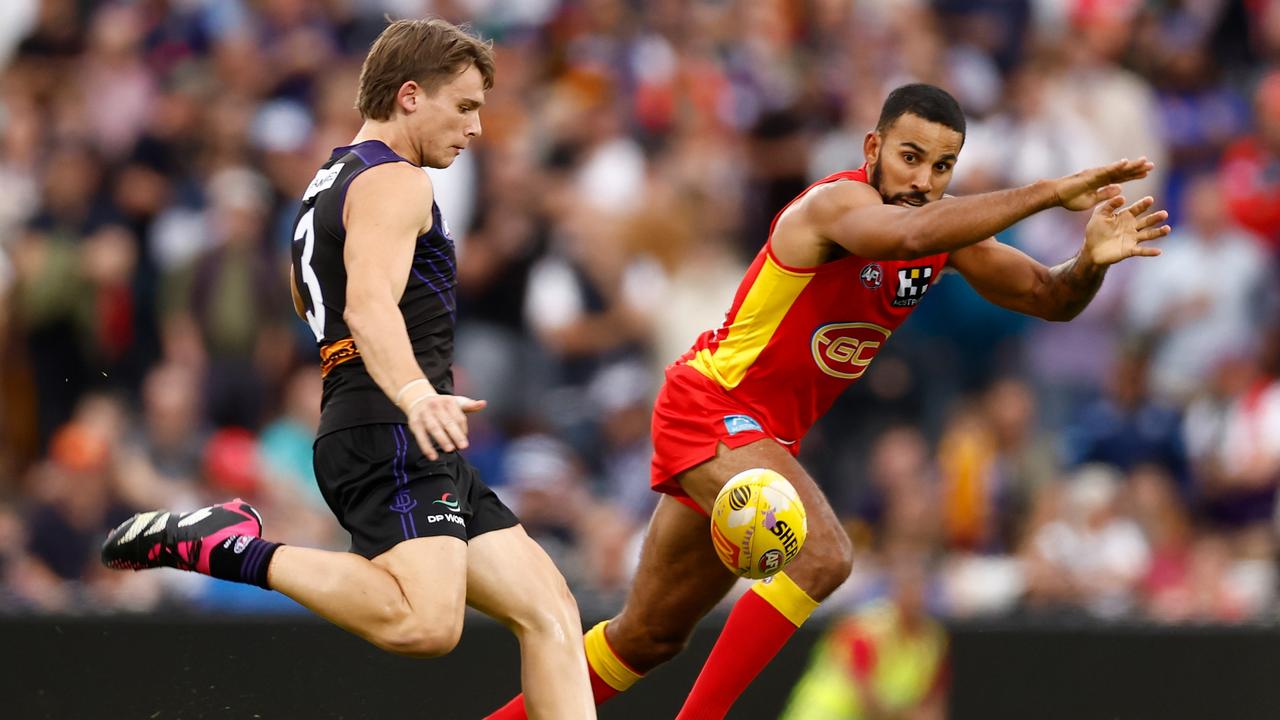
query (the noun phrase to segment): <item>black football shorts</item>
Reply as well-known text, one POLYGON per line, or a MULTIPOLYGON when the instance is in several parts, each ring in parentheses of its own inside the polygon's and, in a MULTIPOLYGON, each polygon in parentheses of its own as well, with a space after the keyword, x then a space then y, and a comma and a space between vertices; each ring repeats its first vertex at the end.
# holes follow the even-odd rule
POLYGON ((428 460, 404 424, 378 424, 352 427, 324 434, 314 444, 314 467, 321 493, 343 527, 352 535, 351 551, 371 559, 406 540, 422 537, 453 536, 465 541, 487 532, 515 526, 519 520, 482 481, 477 470, 457 453, 442 453, 436 461, 428 460))

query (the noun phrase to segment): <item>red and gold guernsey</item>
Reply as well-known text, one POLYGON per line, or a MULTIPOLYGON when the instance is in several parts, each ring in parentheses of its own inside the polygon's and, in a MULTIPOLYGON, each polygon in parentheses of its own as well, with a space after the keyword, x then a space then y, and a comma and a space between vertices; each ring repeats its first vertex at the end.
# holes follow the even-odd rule
MULTIPOLYGON (((676 364, 686 364, 721 388, 746 414, 741 423, 759 423, 763 432, 786 445, 797 443, 849 384, 861 377, 886 341, 915 308, 947 264, 947 252, 910 260, 873 260, 850 255, 810 268, 787 267, 775 257, 771 245, 776 216, 768 239, 747 272, 721 328, 704 333, 676 364)), ((806 189, 842 180, 868 183, 865 167, 828 176, 806 189)), ((724 421, 732 435, 734 420, 724 421)))

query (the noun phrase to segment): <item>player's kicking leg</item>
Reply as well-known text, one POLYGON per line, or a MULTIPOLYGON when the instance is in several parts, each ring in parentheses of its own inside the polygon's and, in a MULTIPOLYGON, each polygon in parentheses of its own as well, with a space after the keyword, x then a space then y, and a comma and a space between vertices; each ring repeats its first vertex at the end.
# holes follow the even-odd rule
MULTIPOLYGON (((852 561, 852 545, 821 491, 794 458, 773 440, 761 440, 734 450, 721 445, 717 457, 682 474, 680 484, 699 506, 709 510, 725 481, 745 469, 767 467, 786 476, 800 494, 808 516, 809 532, 805 547, 785 572, 756 584, 739 600, 679 717, 697 719, 722 717, 738 696, 822 601, 848 577, 852 561)), ((720 562, 711 543, 708 518, 666 495, 661 499, 648 528, 637 573, 622 613, 586 633, 586 654, 597 704, 629 688, 645 673, 682 652, 696 623, 718 603, 737 579, 720 562)), ((514 720, 525 717, 522 697, 518 697, 490 716, 490 720, 514 720)))
POLYGON ((168 567, 199 572, 217 578, 254 584, 281 592, 326 619, 391 652, 416 657, 431 657, 445 654, 455 646, 461 630, 466 590, 467 544, 454 536, 428 537, 405 541, 369 560, 355 554, 273 544, 261 539, 261 522, 255 509, 239 500, 181 514, 158 511, 138 514, 112 531, 102 549, 103 563, 118 570, 168 567))
MULTIPOLYGON (((479 534, 466 543, 454 537, 419 538, 403 542, 369 561, 357 555, 281 545, 271 559, 267 584, 330 621, 393 653, 417 657, 433 657, 449 653, 457 643, 462 629, 464 604, 469 604, 503 623, 516 634, 520 644, 523 688, 532 718, 595 718, 595 712, 581 640, 582 627, 577 608, 563 578, 545 552, 518 525, 479 534)), ((240 536, 257 541, 261 525, 253 508, 238 501, 183 515, 142 513, 113 532, 103 553, 112 567, 136 569, 165 566, 202 571, 219 564, 220 554, 210 555, 210 548, 232 553, 240 536), (159 517, 171 530, 144 534, 159 517), (198 521, 182 525, 182 517, 195 517, 198 521), (135 525, 143 530, 129 534, 135 525)))
POLYGON ((277 590, 336 624, 391 652, 427 658, 450 652, 460 636, 469 582, 477 584, 472 600, 517 630, 525 657, 525 677, 539 717, 594 718, 582 656, 576 608, 558 571, 517 526, 516 518, 461 457, 451 453, 433 461, 424 459, 401 425, 353 427, 323 436, 317 444, 316 465, 322 491, 341 522, 352 534, 352 553, 279 545, 261 539, 262 520, 251 506, 238 500, 180 515, 161 511, 138 514, 111 532, 102 550, 103 563, 118 570, 172 567, 277 590), (505 597, 495 588, 509 571, 524 600, 505 597), (549 663, 573 669, 574 680, 554 679, 561 687, 553 687, 549 663), (496 557, 511 552, 519 567, 496 557))
POLYGON ((522 527, 516 526, 479 535, 470 541, 467 569, 467 604, 502 622, 518 637, 521 651, 521 682, 531 718, 595 718, 595 713, 581 638, 582 628, 576 604, 562 576, 541 547, 528 536, 522 527))

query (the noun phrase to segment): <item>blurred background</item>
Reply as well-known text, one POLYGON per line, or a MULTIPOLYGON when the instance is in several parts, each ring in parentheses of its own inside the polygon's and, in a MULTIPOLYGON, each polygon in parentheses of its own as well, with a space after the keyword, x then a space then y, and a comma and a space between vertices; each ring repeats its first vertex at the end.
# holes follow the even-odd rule
MULTIPOLYGON (((648 490, 649 413, 663 367, 721 319, 775 212, 817 177, 862 164, 861 143, 889 89, 918 80, 948 88, 965 108, 970 128, 950 192, 975 193, 1057 176, 1123 157, 1149 156, 1157 170, 1125 194, 1153 194, 1175 225, 1161 256, 1115 266, 1091 307, 1069 325, 1030 320, 985 304, 955 275, 942 279, 865 375, 806 438, 802 460, 829 495, 859 549, 853 577, 821 610, 827 628, 792 708, 831 702, 867 718, 867 705, 931 706, 946 683, 946 631, 933 619, 1056 618, 1179 624, 1271 623, 1276 618, 1280 387, 1280 0, 221 0, 8 0, 0 5, 0 459, 0 614, 291 613, 303 610, 277 595, 180 573, 108 573, 95 560, 103 533, 136 510, 158 507, 186 510, 239 494, 260 506, 271 539, 343 550, 347 541, 317 493, 310 455, 321 395, 314 338, 291 311, 287 282, 291 219, 314 170, 361 126, 353 105, 361 59, 387 17, 444 16, 494 40, 499 75, 483 112, 484 136, 448 170, 430 172, 459 249, 458 391, 490 402, 473 420, 470 458, 562 568, 588 618, 618 610, 655 495, 648 490)), ((999 238, 1052 265, 1078 249, 1086 213, 1037 214, 999 238)))

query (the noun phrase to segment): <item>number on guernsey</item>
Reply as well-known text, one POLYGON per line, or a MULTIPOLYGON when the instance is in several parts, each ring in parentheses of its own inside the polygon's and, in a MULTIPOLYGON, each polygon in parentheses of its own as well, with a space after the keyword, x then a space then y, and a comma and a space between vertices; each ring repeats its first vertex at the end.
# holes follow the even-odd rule
POLYGON ((311 308, 305 314, 308 323, 318 342, 324 338, 325 312, 320 283, 311 265, 315 236, 313 221, 315 209, 313 208, 307 211, 300 220, 293 241, 303 240, 304 246, 301 261, 302 282, 309 292, 311 308))

